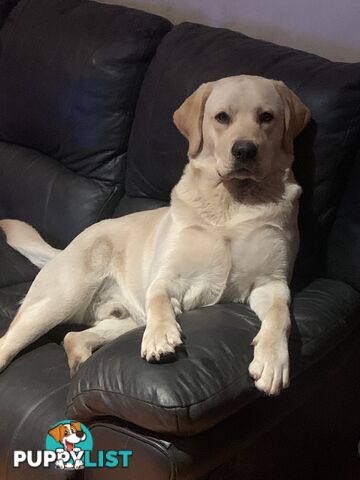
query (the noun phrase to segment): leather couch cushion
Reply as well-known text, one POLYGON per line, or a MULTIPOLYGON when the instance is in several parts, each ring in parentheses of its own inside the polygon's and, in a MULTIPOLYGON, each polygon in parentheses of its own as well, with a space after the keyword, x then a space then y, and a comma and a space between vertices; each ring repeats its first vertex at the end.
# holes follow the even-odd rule
POLYGON ((31 282, 22 282, 14 285, 9 286, 0 288, 0 338, 4 335, 7 330, 19 307, 20 303, 25 296, 31 285, 31 282))
POLYGON ((110 183, 76 174, 54 159, 35 150, 11 144, 0 142, 0 218, 14 218, 28 222, 38 230, 46 240, 54 246, 61 248, 65 246, 86 227, 93 223, 111 215, 121 193, 121 187, 110 183))
POLYGON ((106 5, 91 1, 77 0, 21 0, 11 13, 0 34, 0 140, 33 148, 56 159, 72 171, 84 176, 113 182, 118 180, 132 122, 135 105, 146 68, 161 38, 170 28, 170 23, 160 17, 136 10, 114 5, 106 5))
MULTIPOLYGON (((354 382, 354 378, 360 378, 360 361, 354 363, 354 352, 359 359, 358 345, 360 338, 360 328, 357 333, 352 335, 302 375, 293 380, 291 387, 276 398, 261 397, 209 430, 191 437, 179 437, 171 435, 160 435, 113 418, 99 418, 91 421, 91 431, 95 444, 124 447, 134 450, 130 468, 122 473, 121 480, 131 480, 145 476, 147 480, 170 480, 172 472, 176 472, 176 480, 225 480, 288 480, 300 480, 321 478, 343 480, 344 460, 349 458, 349 452, 353 450, 355 459, 360 421, 358 410, 360 399, 360 382, 354 382)), ((86 475, 85 480, 104 480, 100 469, 97 474, 86 475)), ((114 471, 107 476, 106 480, 119 480, 114 471)))
MULTIPOLYGON (((23 256, 9 246, 6 242, 5 235, 0 227, 0 288, 27 281, 33 280, 38 272, 38 268, 35 266, 23 256)), ((1 301, 0 303, 0 309, 1 307, 1 301)))
POLYGON ((360 256, 360 190, 359 186, 360 172, 360 152, 359 152, 350 173, 343 197, 339 207, 334 225, 329 237, 327 246, 328 268, 328 276, 331 278, 338 278, 349 283, 360 292, 360 264, 359 260, 360 256))
POLYGON ((307 279, 322 271, 320 260, 324 261, 322 246, 333 220, 349 168, 360 142, 360 64, 335 63, 314 55, 252 38, 227 30, 187 23, 175 27, 163 40, 147 73, 141 91, 129 145, 126 189, 127 195, 151 197, 168 201, 170 190, 178 180, 186 162, 187 143, 172 123, 172 114, 179 106, 201 83, 232 75, 245 74, 254 74, 282 80, 299 95, 312 111, 313 121, 296 143, 295 173, 304 190, 300 214, 301 244, 297 273, 307 279))
MULTIPOLYGON (((143 329, 136 329, 97 351, 82 367, 71 383, 68 402, 68 415, 86 421, 97 416, 114 416, 156 432, 165 432, 177 435, 193 435, 211 427, 260 396, 248 374, 248 366, 252 358, 253 350, 250 344, 259 327, 259 321, 254 313, 244 305, 224 304, 192 311, 178 317, 186 338, 185 348, 179 348, 178 357, 173 363, 149 364, 140 358, 140 347, 143 329)), ((342 282, 330 280, 317 280, 294 297, 292 334, 290 345, 293 378, 333 349, 357 326, 360 307, 360 294, 342 282)))
POLYGON ((20 357, 16 358, 0 376, 0 408, 1 412, 0 423, 0 479, 5 480, 21 479, 34 480, 68 480, 79 477, 73 471, 65 472, 56 468, 32 468, 24 464, 17 470, 12 466, 14 450, 43 450, 47 433, 50 427, 60 420, 66 419, 65 415, 66 397, 70 378, 66 355, 62 346, 38 340, 36 347, 22 353, 20 357))
POLYGON ((46 240, 56 247, 64 247, 87 226, 106 217, 110 216, 123 192, 123 182, 128 138, 138 95, 145 71, 162 37, 172 27, 168 21, 160 17, 124 7, 81 0, 21 0, 11 12, 0 34, 0 218, 15 218, 26 221, 38 229, 46 240))

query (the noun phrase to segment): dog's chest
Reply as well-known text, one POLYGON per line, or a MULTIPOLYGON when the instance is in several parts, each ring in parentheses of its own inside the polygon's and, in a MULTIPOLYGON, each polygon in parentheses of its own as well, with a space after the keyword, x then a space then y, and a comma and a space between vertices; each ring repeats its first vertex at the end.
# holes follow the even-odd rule
POLYGON ((222 301, 245 301, 254 287, 258 284, 264 282, 268 278, 276 276, 282 276, 286 277, 288 264, 287 257, 287 242, 284 233, 279 227, 269 224, 263 225, 246 225, 240 226, 232 231, 230 247, 231 249, 231 266, 225 290, 222 297, 222 301))

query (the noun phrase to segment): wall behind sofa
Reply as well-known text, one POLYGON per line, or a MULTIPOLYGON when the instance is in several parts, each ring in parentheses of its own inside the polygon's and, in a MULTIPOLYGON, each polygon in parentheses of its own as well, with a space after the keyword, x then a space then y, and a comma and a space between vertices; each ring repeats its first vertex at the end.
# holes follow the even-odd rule
POLYGON ((174 23, 185 21, 197 22, 215 26, 231 28, 252 36, 301 49, 322 55, 333 60, 346 61, 360 61, 360 0, 100 0, 107 3, 115 3, 138 8, 167 17, 174 23))

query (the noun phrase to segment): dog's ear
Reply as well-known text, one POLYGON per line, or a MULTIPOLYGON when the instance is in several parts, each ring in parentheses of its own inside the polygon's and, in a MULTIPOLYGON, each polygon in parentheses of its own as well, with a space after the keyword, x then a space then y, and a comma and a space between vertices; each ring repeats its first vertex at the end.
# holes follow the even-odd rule
POLYGON ((288 153, 293 153, 293 142, 299 133, 303 130, 310 120, 311 116, 310 110, 305 105, 295 93, 287 87, 285 83, 281 81, 274 81, 274 85, 283 102, 284 110, 284 124, 285 122, 283 142, 284 150, 288 153))
POLYGON ((48 434, 51 436, 58 442, 63 438, 64 434, 64 427, 63 425, 59 425, 48 431, 48 434))
POLYGON ((71 422, 70 425, 74 427, 76 431, 81 431, 81 426, 80 422, 71 422))
POLYGON ((189 157, 195 157, 201 150, 203 140, 202 127, 204 112, 206 101, 210 94, 213 88, 213 82, 203 84, 190 96, 182 104, 175 112, 173 116, 174 122, 179 131, 187 138, 189 145, 188 153, 189 157))

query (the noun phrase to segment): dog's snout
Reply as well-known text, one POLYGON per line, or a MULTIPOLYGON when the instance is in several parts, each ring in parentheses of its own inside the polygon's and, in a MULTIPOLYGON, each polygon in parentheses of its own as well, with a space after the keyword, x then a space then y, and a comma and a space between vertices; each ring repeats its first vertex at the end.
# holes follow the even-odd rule
POLYGON ((85 434, 81 431, 77 431, 76 434, 77 437, 82 438, 84 435, 85 434))
POLYGON ((257 154, 257 148, 255 144, 251 141, 245 140, 237 140, 233 145, 231 152, 235 160, 240 161, 250 161, 255 159, 257 154))

